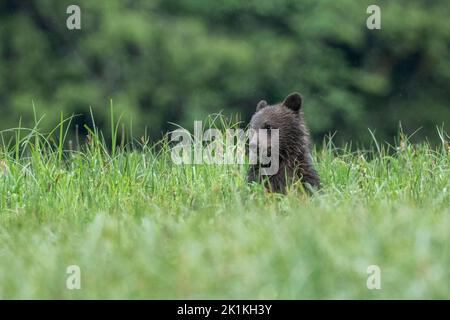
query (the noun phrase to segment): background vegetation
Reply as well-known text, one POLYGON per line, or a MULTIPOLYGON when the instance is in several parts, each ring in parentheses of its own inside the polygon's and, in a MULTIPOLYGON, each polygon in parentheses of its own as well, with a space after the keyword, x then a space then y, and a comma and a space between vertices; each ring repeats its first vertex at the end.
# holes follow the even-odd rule
POLYGON ((15 126, 22 115, 24 125, 32 126, 33 120, 32 100, 35 104, 39 115, 47 114, 42 126, 52 129, 59 120, 59 110, 80 115, 77 121, 82 132, 84 123, 89 123, 89 107, 93 108, 99 128, 106 126, 110 98, 129 127, 132 122, 136 135, 142 134, 146 125, 150 136, 157 138, 170 127, 168 121, 191 127, 193 121, 211 113, 239 114, 242 120, 248 120, 260 98, 275 103, 294 90, 301 91, 305 97, 307 118, 317 142, 326 134, 337 132, 336 142, 366 141, 371 138, 366 128, 374 129, 380 139, 392 141, 400 120, 406 133, 422 128, 414 137, 419 141, 426 137, 437 143, 436 125, 450 121, 450 58, 450 20, 448 16, 450 5, 447 0, 419 1, 376 1, 382 12, 382 30, 366 29, 367 6, 375 1, 261 0, 239 1, 151 0, 109 0, 93 1, 45 0, 29 1, 5 0, 0 2, 0 106, 2 113, 0 128, 15 126), (82 31, 69 31, 66 27, 66 9, 69 4, 79 4, 82 14, 82 31))

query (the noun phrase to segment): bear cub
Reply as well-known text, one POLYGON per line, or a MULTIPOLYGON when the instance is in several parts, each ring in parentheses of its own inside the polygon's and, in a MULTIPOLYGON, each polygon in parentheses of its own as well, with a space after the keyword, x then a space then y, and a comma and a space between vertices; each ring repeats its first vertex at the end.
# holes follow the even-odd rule
POLYGON ((305 122, 302 107, 302 98, 299 93, 295 92, 287 96, 283 102, 273 105, 269 105, 264 99, 257 104, 256 112, 252 117, 250 123, 250 128, 255 132, 254 136, 250 138, 250 147, 261 152, 261 148, 268 148, 262 152, 266 152, 269 157, 271 151, 268 142, 266 144, 258 143, 261 139, 257 138, 259 129, 267 129, 267 142, 270 141, 270 136, 271 129, 278 129, 278 154, 273 156, 278 156, 279 164, 278 170, 275 174, 269 175, 265 175, 261 174, 262 164, 254 164, 250 165, 247 177, 248 182, 264 182, 265 186, 269 192, 285 193, 287 186, 299 180, 307 190, 320 187, 320 179, 316 171, 313 166, 310 150, 310 143, 309 132, 305 122))

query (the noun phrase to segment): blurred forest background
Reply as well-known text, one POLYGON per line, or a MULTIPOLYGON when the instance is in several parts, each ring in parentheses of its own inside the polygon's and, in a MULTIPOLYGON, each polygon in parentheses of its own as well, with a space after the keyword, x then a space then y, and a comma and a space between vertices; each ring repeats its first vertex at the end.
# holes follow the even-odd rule
POLYGON ((349 1, 285 0, 212 1, 208 0, 107 0, 91 1, 39 0, 34 1, 2 0, 0 6, 0 130, 17 126, 22 116, 22 126, 33 126, 33 101, 39 116, 46 114, 42 126, 48 129, 55 127, 63 109, 64 115, 79 114, 75 121, 81 128, 85 122, 91 125, 89 107, 93 110, 97 125, 106 129, 109 125, 109 103, 112 98, 117 114, 123 113, 123 121, 127 127, 132 123, 134 133, 138 136, 148 127, 148 132, 155 140, 172 128, 171 121, 191 129, 194 120, 204 119, 206 115, 222 111, 226 115, 239 115, 243 121, 248 121, 258 101, 265 98, 270 103, 280 102, 291 91, 299 91, 304 95, 306 117, 317 143, 324 135, 336 132, 337 142, 354 141, 366 142, 371 139, 367 128, 375 130, 377 138, 390 141, 396 134, 400 120, 406 134, 422 128, 413 138, 438 141, 436 126, 443 126, 447 131, 450 118, 450 2, 446 0, 349 1), (366 29, 367 8, 371 3, 381 6, 381 30, 366 29), (67 6, 77 4, 81 9, 81 30, 67 30, 67 6))

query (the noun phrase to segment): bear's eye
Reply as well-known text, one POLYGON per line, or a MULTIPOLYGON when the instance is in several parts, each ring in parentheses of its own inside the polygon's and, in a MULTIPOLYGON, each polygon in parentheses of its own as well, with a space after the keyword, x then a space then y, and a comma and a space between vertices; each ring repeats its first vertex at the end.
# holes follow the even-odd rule
POLYGON ((264 123, 262 127, 262 129, 268 130, 272 129, 272 128, 271 124, 267 123, 264 123))

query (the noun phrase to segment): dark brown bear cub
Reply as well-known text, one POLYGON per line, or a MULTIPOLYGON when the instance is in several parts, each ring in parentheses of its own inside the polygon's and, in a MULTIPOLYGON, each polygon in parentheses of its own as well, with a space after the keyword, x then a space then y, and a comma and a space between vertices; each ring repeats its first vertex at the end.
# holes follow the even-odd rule
MULTIPOLYGON (((251 165, 248 172, 248 182, 258 182, 265 181, 265 185, 268 190, 272 192, 284 193, 287 186, 297 181, 301 181, 306 190, 320 187, 320 180, 318 175, 313 166, 310 151, 310 144, 309 133, 305 123, 302 108, 302 96, 298 93, 292 93, 281 103, 273 105, 269 105, 263 100, 258 103, 256 111, 251 120, 250 127, 255 132, 259 132, 259 129, 267 129, 267 141, 270 141, 270 135, 271 129, 278 129, 279 138, 277 142, 279 169, 275 174, 270 175, 266 175, 261 174, 262 165, 260 163, 251 165)), ((259 153, 263 147, 259 138, 250 138, 250 148, 257 149, 259 153)), ((265 150, 270 155, 271 149, 267 147, 269 150, 265 150)), ((269 145, 268 142, 264 145, 269 145)))

